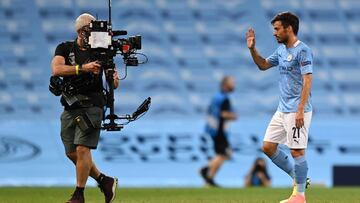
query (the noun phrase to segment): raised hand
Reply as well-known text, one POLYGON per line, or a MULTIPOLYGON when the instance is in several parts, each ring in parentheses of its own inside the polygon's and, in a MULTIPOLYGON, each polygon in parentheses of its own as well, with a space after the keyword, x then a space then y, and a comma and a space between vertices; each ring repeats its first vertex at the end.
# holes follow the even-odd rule
POLYGON ((255 48, 255 32, 253 28, 249 28, 249 29, 246 33, 247 44, 249 49, 251 49, 255 48))

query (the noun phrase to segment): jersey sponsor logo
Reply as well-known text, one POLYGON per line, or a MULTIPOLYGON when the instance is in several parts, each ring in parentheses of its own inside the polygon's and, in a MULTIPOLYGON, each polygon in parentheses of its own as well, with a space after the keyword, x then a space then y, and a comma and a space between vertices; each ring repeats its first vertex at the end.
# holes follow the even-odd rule
POLYGON ((289 72, 293 71, 294 68, 293 67, 279 66, 280 74, 289 74, 289 72))

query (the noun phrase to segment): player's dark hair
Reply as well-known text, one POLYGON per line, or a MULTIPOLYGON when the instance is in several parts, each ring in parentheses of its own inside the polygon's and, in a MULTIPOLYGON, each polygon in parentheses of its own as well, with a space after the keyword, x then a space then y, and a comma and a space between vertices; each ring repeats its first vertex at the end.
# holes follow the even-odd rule
POLYGON ((278 14, 272 19, 271 24, 273 24, 277 21, 280 21, 283 27, 286 28, 289 26, 291 26, 295 35, 297 35, 299 28, 299 18, 294 14, 290 12, 282 12, 278 14))

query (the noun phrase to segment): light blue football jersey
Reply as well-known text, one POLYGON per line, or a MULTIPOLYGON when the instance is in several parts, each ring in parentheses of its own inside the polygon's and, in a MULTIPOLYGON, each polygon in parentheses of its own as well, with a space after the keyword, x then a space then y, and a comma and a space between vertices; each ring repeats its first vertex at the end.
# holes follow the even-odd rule
MULTIPOLYGON (((313 71, 313 57, 311 49, 304 43, 298 40, 293 47, 287 49, 285 45, 280 45, 275 52, 266 59, 271 65, 278 67, 280 74, 279 86, 280 90, 280 99, 278 109, 278 111, 283 112, 297 112, 298 106, 300 101, 303 82, 302 75, 312 73, 313 71)), ((311 92, 308 99, 303 111, 307 112, 312 111, 311 98, 311 92)))

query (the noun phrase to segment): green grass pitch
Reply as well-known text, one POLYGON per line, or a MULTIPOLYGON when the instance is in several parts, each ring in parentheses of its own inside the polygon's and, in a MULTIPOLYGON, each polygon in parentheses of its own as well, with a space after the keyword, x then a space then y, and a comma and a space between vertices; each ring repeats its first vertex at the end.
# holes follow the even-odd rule
MULTIPOLYGON (((119 188, 117 192, 117 196, 114 203, 268 203, 276 203, 287 197, 292 190, 288 188, 251 188, 241 189, 234 188, 230 189, 196 188, 119 188)), ((64 203, 71 195, 73 188, 49 187, 50 188, 38 187, 0 187, 0 203, 64 203)), ((307 190, 307 203, 360 203, 360 188, 311 188, 307 190)), ((104 202, 103 196, 100 192, 98 188, 86 188, 85 193, 86 203, 100 203, 104 202)))

